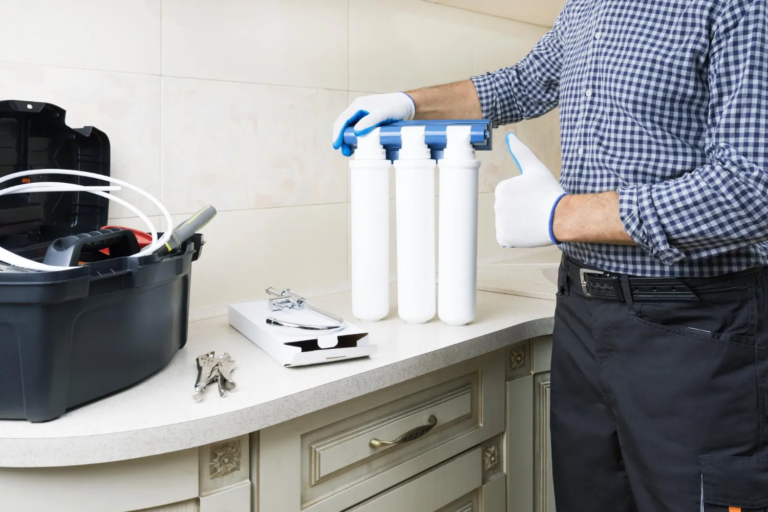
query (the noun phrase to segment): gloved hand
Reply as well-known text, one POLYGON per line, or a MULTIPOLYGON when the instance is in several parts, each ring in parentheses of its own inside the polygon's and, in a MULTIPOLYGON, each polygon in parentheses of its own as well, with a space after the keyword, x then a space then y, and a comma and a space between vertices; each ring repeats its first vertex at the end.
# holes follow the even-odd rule
POLYGON ((521 172, 521 176, 502 181, 496 188, 495 195, 496 235, 498 243, 505 248, 537 247, 557 244, 552 231, 552 223, 556 206, 566 194, 548 168, 512 133, 508 133, 506 139, 509 150, 521 172))
POLYGON ((351 103, 336 120, 333 127, 333 149, 341 149, 343 155, 349 157, 352 153, 351 148, 343 142, 343 132, 349 126, 354 126, 356 136, 361 136, 369 133, 378 126, 392 122, 403 120, 412 120, 415 115, 415 105, 411 97, 407 93, 400 92, 396 93, 384 94, 366 96, 358 98, 351 103))

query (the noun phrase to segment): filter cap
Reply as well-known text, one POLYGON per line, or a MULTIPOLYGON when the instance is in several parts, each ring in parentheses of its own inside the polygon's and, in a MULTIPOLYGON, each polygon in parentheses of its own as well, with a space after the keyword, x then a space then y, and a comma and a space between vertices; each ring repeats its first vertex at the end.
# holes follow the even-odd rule
POLYGON ((474 148, 471 142, 471 126, 465 125, 456 125, 454 126, 448 126, 446 130, 446 147, 444 152, 443 159, 448 160, 475 160, 475 154, 474 148))
POLYGON ((401 148, 399 152, 399 160, 414 160, 431 159, 431 152, 425 140, 425 126, 406 126, 401 129, 401 148))
POLYGON ((376 128, 366 135, 358 137, 358 145, 355 154, 355 160, 386 160, 386 151, 380 141, 380 128, 376 128))

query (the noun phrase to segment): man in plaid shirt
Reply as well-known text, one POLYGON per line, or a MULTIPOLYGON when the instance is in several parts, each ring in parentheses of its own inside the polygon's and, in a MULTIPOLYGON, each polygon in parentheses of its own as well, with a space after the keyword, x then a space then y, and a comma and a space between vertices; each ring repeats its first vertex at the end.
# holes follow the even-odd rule
POLYGON ((558 512, 768 511, 768 277, 764 269, 768 258, 768 0, 569 0, 553 28, 519 64, 462 82, 408 92, 358 98, 334 125, 334 146, 348 154, 339 133, 351 124, 360 135, 383 123, 404 119, 488 118, 497 126, 536 117, 560 106, 563 166, 559 183, 513 134, 507 141, 523 175, 501 183, 496 192, 496 224, 498 241, 505 247, 528 247, 557 243, 563 252, 554 333, 551 424, 556 501, 558 512))

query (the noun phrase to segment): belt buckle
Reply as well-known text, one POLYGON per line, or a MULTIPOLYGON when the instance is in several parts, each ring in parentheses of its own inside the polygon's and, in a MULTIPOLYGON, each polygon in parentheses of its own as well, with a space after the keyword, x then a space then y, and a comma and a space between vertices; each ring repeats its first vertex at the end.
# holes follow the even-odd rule
POLYGON ((606 272, 596 270, 581 268, 579 271, 580 280, 583 292, 586 297, 592 298, 594 296, 589 293, 587 285, 586 276, 589 275, 596 275, 603 276, 606 272))

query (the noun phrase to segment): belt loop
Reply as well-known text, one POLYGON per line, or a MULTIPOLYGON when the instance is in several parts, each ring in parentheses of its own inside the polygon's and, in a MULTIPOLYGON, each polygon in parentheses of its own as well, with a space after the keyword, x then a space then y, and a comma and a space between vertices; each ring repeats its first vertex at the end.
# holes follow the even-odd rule
POLYGON ((620 274, 619 278, 625 302, 629 305, 631 309, 634 309, 634 302, 631 287, 629 281, 629 276, 626 274, 620 274))

